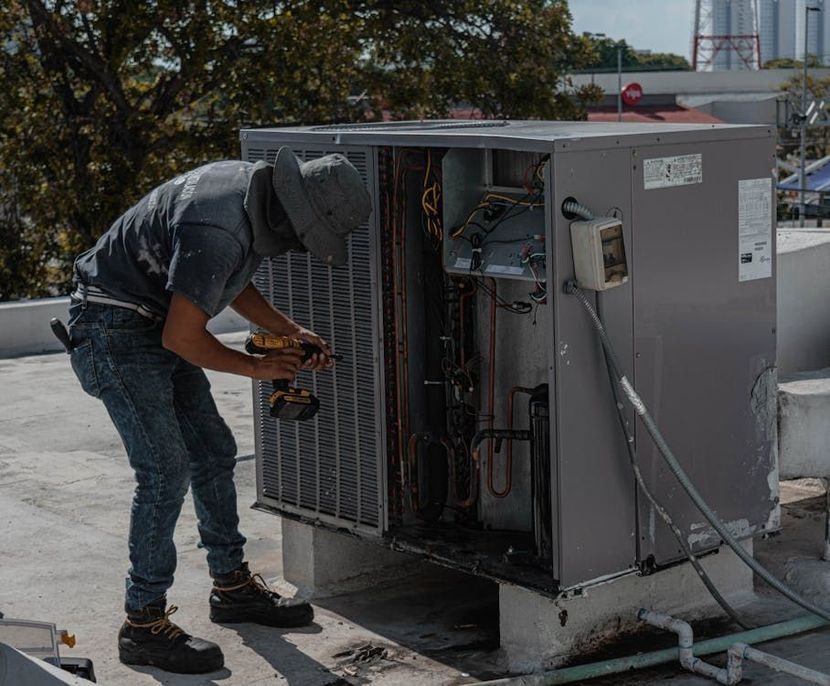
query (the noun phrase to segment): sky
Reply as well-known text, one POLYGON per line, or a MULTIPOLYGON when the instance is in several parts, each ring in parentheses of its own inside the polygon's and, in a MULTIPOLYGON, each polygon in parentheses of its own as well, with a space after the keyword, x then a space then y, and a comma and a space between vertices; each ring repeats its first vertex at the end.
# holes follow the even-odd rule
POLYGON ((625 39, 628 44, 637 49, 647 49, 656 52, 670 52, 690 58, 694 0, 568 0, 573 20, 573 28, 576 33, 588 32, 603 33, 616 40, 625 39))

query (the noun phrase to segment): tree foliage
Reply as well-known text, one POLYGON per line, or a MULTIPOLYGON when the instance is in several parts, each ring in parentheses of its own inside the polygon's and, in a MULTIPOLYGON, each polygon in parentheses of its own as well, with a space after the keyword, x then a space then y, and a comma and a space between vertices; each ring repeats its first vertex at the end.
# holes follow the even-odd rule
MULTIPOLYGON (((763 69, 803 69, 803 61, 790 58, 778 58, 776 59, 767 61, 762 66, 763 69)), ((817 55, 808 55, 807 62, 808 68, 819 68, 825 66, 817 55)))
POLYGON ((573 35, 566 0, 143 0, 6 0, 0 7, 0 77, 4 86, 0 102, 0 300, 62 292, 69 286, 71 258, 91 244, 121 212, 155 184, 206 160, 237 156, 239 126, 281 123, 321 123, 382 117, 442 116, 461 103, 488 117, 583 118, 583 102, 598 99, 594 88, 573 89, 562 74, 587 64, 592 54, 589 42, 573 35))
POLYGON ((644 52, 637 51, 624 40, 616 41, 607 37, 588 37, 597 56, 589 64, 587 69, 597 71, 616 71, 618 67, 618 51, 622 51, 621 60, 623 69, 628 71, 641 70, 691 70, 691 66, 686 58, 677 54, 644 52))
MULTIPOLYGON (((800 134, 801 114, 809 108, 811 103, 830 102, 830 77, 818 77, 808 72, 806 81, 807 89, 807 100, 803 101, 801 65, 799 63, 799 70, 779 86, 785 95, 787 121, 783 121, 780 133, 780 146, 795 162, 800 152, 800 134)), ((824 157, 830 149, 830 129, 826 126, 808 126, 806 144, 807 160, 824 157)))

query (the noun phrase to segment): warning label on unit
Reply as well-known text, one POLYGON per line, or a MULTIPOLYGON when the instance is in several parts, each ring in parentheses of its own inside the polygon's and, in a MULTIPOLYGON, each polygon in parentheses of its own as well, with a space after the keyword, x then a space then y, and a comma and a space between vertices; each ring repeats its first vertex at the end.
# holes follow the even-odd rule
POLYGON ((524 268, 520 266, 502 265, 488 265, 485 269, 485 273, 491 273, 511 275, 520 275, 524 273, 524 268))
POLYGON ((645 159, 643 163, 644 185, 645 190, 702 183, 703 178, 702 171, 702 154, 690 154, 679 156, 645 159))
POLYGON ((771 178, 738 180, 738 260, 739 282, 772 277, 772 182, 771 178))

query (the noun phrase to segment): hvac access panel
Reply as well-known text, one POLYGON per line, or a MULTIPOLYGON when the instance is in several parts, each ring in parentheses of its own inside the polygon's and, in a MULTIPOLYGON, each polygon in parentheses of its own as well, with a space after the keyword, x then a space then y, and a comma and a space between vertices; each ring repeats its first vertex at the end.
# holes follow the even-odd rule
MULTIPOLYGON (((254 384, 258 506, 280 515, 342 531, 455 568, 552 595, 621 574, 654 570, 680 560, 674 539, 637 492, 596 333, 579 303, 561 288, 575 273, 571 224, 561 205, 572 198, 589 208, 620 249, 593 270, 612 286, 593 297, 625 370, 707 499, 741 537, 768 530, 774 511, 774 265, 740 266, 750 232, 763 230, 746 218, 746 193, 759 193, 771 165, 773 137, 765 127, 610 125, 558 122, 412 122, 243 131, 243 157, 271 161, 280 145, 290 145, 303 160, 340 151, 356 164, 373 198, 373 217, 351 237, 349 265, 331 270, 302 252, 264 261, 254 283, 277 307, 329 340, 343 358, 332 371, 302 372, 300 381, 321 399, 320 413, 308 422, 277 421, 267 415, 268 384, 254 384), (511 440, 479 439, 486 430, 509 432, 511 440)), ((718 545, 663 466, 633 414, 627 409, 643 471, 697 552, 708 552, 718 545)))
MULTIPOLYGON (((775 456, 776 378, 776 308, 773 187, 774 145, 772 137, 757 139, 636 147, 632 152, 632 197, 636 216, 635 255, 636 274, 632 278, 635 356, 633 373, 640 395, 648 405, 685 470, 734 535, 743 539, 776 527, 777 463, 775 456), (699 165, 699 173, 675 180, 676 186, 656 183, 645 173, 660 161, 681 159, 699 165), (752 246, 761 244, 755 260, 768 256, 770 261, 756 265, 745 261, 746 231, 752 232, 752 246), (672 232, 666 232, 665 216, 671 216, 672 232)), ((640 460, 648 483, 676 519, 694 551, 716 548, 719 538, 676 485, 652 443, 638 433, 640 460)), ((674 538, 661 521, 652 526, 654 515, 641 502, 639 527, 644 559, 652 556, 657 564, 682 558, 674 538)))
POLYGON ((545 283, 545 230, 543 156, 511 151, 452 149, 443 156, 443 224, 445 228, 443 247, 444 265, 447 272, 460 275, 479 274, 484 276, 545 283))

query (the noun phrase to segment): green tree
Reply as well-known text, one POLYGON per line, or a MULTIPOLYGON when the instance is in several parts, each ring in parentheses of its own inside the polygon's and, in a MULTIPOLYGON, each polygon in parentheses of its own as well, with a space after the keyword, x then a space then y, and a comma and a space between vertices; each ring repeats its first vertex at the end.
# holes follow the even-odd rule
POLYGON ((596 71, 616 71, 618 67, 618 51, 622 50, 622 68, 627 71, 644 70, 691 70, 691 66, 684 56, 668 53, 638 52, 624 40, 617 41, 607 37, 599 37, 587 36, 589 41, 595 53, 595 58, 591 61, 586 69, 596 71))
MULTIPOLYGON (((800 115, 813 101, 830 103, 830 77, 817 77, 809 72, 807 76, 807 103, 802 103, 802 77, 799 64, 799 70, 780 86, 786 98, 789 121, 784 122, 780 134, 781 146, 784 152, 790 156, 792 161, 797 164, 798 160, 800 141, 799 133, 800 121, 800 115)), ((824 126, 816 127, 810 126, 807 130, 807 160, 814 160, 826 155, 830 149, 830 128, 824 126)))
MULTIPOLYGON (((780 58, 765 62, 762 66, 763 69, 802 69, 803 63, 802 61, 791 58, 780 58)), ((824 65, 817 55, 808 55, 807 62, 808 68, 816 68, 825 66, 824 65)))
POLYGON ((599 98, 595 88, 574 89, 562 75, 587 63, 592 54, 589 41, 573 36, 566 0, 145 0, 5 0, 0 11, 0 195, 0 300, 66 291, 72 258, 92 243, 124 209, 159 182, 205 160, 237 156, 239 126, 281 123, 318 123, 379 118, 384 109, 394 117, 444 115, 461 102, 489 117, 582 118, 585 103, 599 98))

